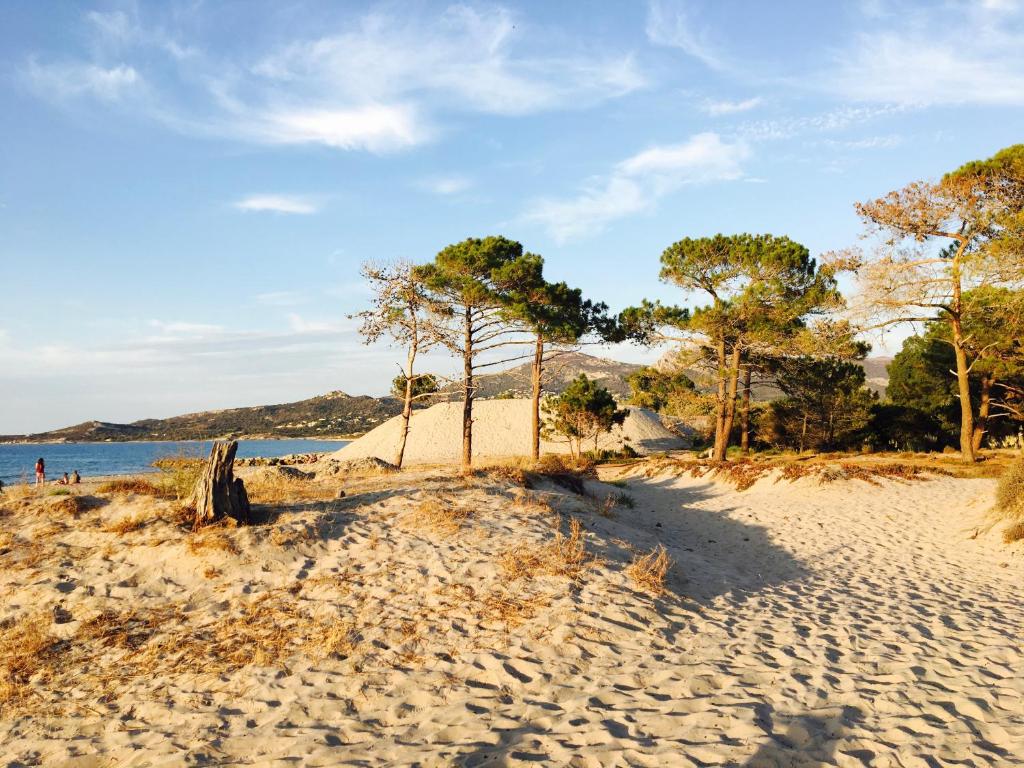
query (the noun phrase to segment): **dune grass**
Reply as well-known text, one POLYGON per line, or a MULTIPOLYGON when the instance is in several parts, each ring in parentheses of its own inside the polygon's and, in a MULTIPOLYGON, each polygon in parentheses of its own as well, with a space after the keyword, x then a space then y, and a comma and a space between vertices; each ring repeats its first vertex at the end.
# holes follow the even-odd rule
POLYGON ((541 576, 562 576, 574 582, 581 582, 587 570, 597 564, 597 558, 587 551, 581 523, 578 518, 570 518, 568 537, 556 529, 553 540, 539 545, 533 542, 517 544, 503 551, 500 561, 504 573, 512 580, 516 580, 541 576))
POLYGON ((402 523, 404 527, 423 529, 439 534, 453 534, 458 532, 471 515, 469 510, 453 503, 449 500, 431 498, 421 502, 412 510, 403 516, 402 523))
POLYGON ((996 503, 994 512, 999 519, 1010 523, 1003 533, 1004 542, 1009 543, 1024 540, 1024 456, 1021 456, 1008 468, 998 481, 996 493, 996 503))
POLYGON ((664 593, 667 573, 672 563, 664 546, 660 544, 645 554, 636 556, 630 565, 626 568, 626 573, 639 590, 655 596, 659 596, 664 593))

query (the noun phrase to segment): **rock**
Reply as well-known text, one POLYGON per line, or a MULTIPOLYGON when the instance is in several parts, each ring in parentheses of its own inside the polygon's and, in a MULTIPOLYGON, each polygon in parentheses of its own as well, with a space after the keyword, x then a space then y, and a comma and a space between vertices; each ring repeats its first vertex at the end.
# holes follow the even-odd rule
POLYGON ((292 479, 306 480, 310 480, 315 477, 315 473, 301 470, 291 466, 281 465, 276 467, 277 473, 282 476, 292 479))
POLYGON ((340 474, 349 475, 382 475, 389 474, 399 471, 395 465, 376 457, 364 457, 350 460, 343 460, 329 459, 321 463, 321 470, 322 475, 335 476, 340 474))
POLYGON ((338 490, 337 495, 336 493, 336 498, 341 499, 346 497, 346 492, 343 490, 338 490))

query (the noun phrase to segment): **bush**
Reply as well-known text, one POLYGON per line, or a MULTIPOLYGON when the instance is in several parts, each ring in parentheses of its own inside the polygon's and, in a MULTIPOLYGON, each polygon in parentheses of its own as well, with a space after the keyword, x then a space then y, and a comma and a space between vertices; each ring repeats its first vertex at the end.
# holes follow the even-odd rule
POLYGON ((1008 521, 1012 524, 1004 533, 1004 539, 1007 543, 1018 540, 1024 539, 1024 456, 1014 462, 998 481, 996 496, 996 506, 995 510, 1000 519, 1008 521))

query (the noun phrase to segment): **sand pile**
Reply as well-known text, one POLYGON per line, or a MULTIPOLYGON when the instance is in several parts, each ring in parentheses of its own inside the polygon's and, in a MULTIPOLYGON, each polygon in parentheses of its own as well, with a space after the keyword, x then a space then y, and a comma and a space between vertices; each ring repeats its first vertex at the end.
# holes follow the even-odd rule
MULTIPOLYGON (((529 455, 531 442, 530 400, 525 399, 481 400, 474 404, 473 448, 475 457, 491 458, 529 455)), ((462 403, 441 403, 413 414, 405 455, 405 463, 438 463, 460 460, 462 440, 462 403)), ((685 448, 687 443, 662 425, 657 415, 647 409, 631 407, 625 423, 600 439, 599 448, 616 450, 629 446, 642 455, 685 448)), ((335 453, 334 458, 347 459, 374 457, 391 460, 395 452, 401 430, 401 417, 394 417, 335 453)), ((569 444, 564 441, 542 440, 541 453, 569 453, 569 444)))

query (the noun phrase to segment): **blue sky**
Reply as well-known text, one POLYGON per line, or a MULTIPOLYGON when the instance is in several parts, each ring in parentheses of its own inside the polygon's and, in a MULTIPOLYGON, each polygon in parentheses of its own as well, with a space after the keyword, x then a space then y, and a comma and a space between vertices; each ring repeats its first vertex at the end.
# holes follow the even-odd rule
MULTIPOLYGON (((471 236, 506 234, 546 257, 548 272, 618 309, 646 297, 680 300, 657 280, 659 253, 679 237, 738 231, 785 233, 818 253, 855 244, 861 229, 852 204, 1021 141, 1024 124, 1024 4, 1015 0, 964 2, 643 2, 485 4, 236 2, 86 3, 6 0, 0 7, 0 406, 0 433, 44 430, 92 418, 119 421, 205 409, 295 400, 332 390, 380 395, 395 372, 396 350, 362 345, 348 316, 367 301, 356 270, 364 259, 429 259, 446 244, 471 236)), ((625 348, 612 351, 620 359, 650 359, 654 353, 625 348)))

